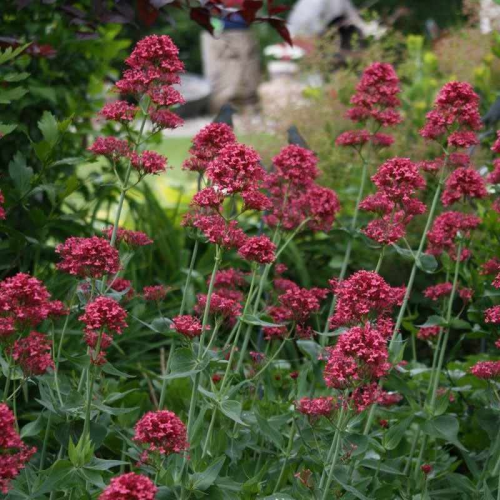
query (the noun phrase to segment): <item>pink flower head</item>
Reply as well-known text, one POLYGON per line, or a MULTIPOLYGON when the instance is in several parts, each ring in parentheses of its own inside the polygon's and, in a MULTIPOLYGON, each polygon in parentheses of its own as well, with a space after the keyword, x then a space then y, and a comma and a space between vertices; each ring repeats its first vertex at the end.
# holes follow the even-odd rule
POLYGON ((159 301, 163 300, 166 296, 168 291, 168 288, 162 285, 157 285, 153 286, 147 286, 143 288, 143 295, 145 300, 150 301, 159 301))
POLYGON ((334 316, 330 320, 330 326, 333 328, 358 322, 372 313, 379 315, 383 313, 389 313, 395 305, 401 305, 405 291, 405 288, 394 288, 388 285, 380 275, 374 272, 364 271, 358 271, 347 279, 339 283, 335 288, 336 298, 336 308, 334 316))
POLYGON ((247 238, 243 245, 239 248, 238 252, 241 257, 247 261, 256 262, 260 264, 271 264, 275 259, 276 246, 267 236, 261 235, 263 236, 256 236, 247 238))
POLYGON ((493 167, 494 167, 493 171, 489 173, 486 179, 489 184, 500 184, 500 159, 496 158, 493 162, 493 167))
POLYGON ((421 467, 422 472, 426 475, 430 474, 431 473, 433 469, 432 465, 428 464, 423 464, 421 467))
POLYGON ((201 190, 195 194, 191 202, 192 205, 197 206, 203 208, 212 208, 218 210, 224 201, 224 196, 222 192, 218 191, 212 187, 208 187, 201 190))
MULTIPOLYGON (((228 319, 233 320, 241 315, 242 306, 239 301, 232 298, 227 294, 225 290, 218 290, 211 295, 210 306, 210 313, 215 316, 221 316, 228 319)), ((197 303, 194 310, 202 315, 206 305, 207 296, 203 294, 199 294, 197 297, 197 303)), ((241 294, 237 294, 238 299, 241 298, 241 294)))
POLYGON ((321 300, 325 299, 328 292, 326 289, 313 288, 309 290, 295 286, 287 289, 284 294, 280 295, 278 299, 282 307, 289 311, 287 319, 300 323, 304 323, 313 313, 318 312, 320 308, 321 300))
POLYGON ((99 113, 102 116, 108 120, 115 121, 124 122, 128 122, 133 121, 137 112, 139 108, 124 101, 119 100, 114 102, 106 104, 99 113))
POLYGON ((0 428, 2 431, 0 434, 0 492, 6 495, 9 491, 11 481, 16 478, 36 451, 36 448, 30 448, 24 444, 15 428, 15 418, 13 413, 5 403, 0 403, 0 428))
POLYGON ((500 361, 481 361, 483 362, 478 362, 469 369, 470 373, 478 378, 487 380, 492 379, 496 379, 500 378, 500 361))
POLYGON ((377 148, 390 147, 394 142, 394 137, 390 135, 378 132, 371 135, 370 140, 374 146, 379 147, 377 148))
MULTIPOLYGON (((428 253, 437 256, 444 252, 449 253, 452 258, 456 258, 456 238, 460 235, 464 238, 470 238, 471 231, 477 228, 481 221, 478 217, 471 215, 453 211, 449 211, 443 213, 436 218, 431 229, 428 234, 428 253)), ((461 260, 464 260, 470 256, 470 252, 464 249, 461 255, 461 260)))
POLYGON ((343 146, 341 147, 350 146, 355 147, 364 145, 369 141, 371 136, 369 131, 364 129, 354 130, 344 132, 339 135, 334 143, 338 146, 343 146))
POLYGON ((250 351, 249 354, 254 364, 259 364, 263 362, 266 357, 264 353, 252 351, 250 351))
POLYGON ((131 155, 131 162, 133 167, 142 175, 153 175, 161 173, 167 170, 167 158, 160 154, 153 151, 145 150, 141 154, 133 153, 131 155))
POLYGON ((193 218, 192 225, 201 231, 210 243, 216 244, 226 249, 239 248, 242 246, 246 239, 245 233, 238 227, 238 223, 235 220, 227 222, 219 215, 206 215, 196 214, 193 218))
POLYGON ((126 319, 127 313, 114 299, 107 297, 101 296, 96 298, 93 302, 89 302, 86 306, 84 314, 78 318, 85 324, 85 331, 99 331, 105 328, 109 331, 121 334, 123 329, 127 327, 126 319))
POLYGON ((67 312, 59 301, 50 301, 50 295, 43 283, 37 279, 25 273, 19 273, 14 276, 7 278, 0 282, 0 338, 10 336, 18 329, 22 329, 35 326, 50 316, 58 316, 67 312))
POLYGON ((224 123, 211 123, 200 130, 193 140, 193 145, 190 151, 192 156, 183 163, 183 168, 191 171, 204 172, 210 162, 216 158, 218 154, 226 145, 236 143, 236 137, 230 126, 224 123))
MULTIPOLYGON (((216 273, 214 283, 214 288, 224 288, 233 289, 246 286, 246 282, 244 273, 237 269, 230 268, 225 270, 220 270, 216 273)), ((209 284, 210 276, 207 280, 207 285, 209 284)))
POLYGON ((276 169, 279 176, 293 184, 305 185, 313 181, 319 174, 317 167, 318 160, 315 154, 311 150, 292 144, 282 148, 279 154, 273 157, 272 161, 276 169))
POLYGON ((496 257, 494 257, 489 260, 483 264, 481 265, 481 269, 480 274, 483 275, 489 275, 496 274, 500 273, 500 259, 496 257))
POLYGON ((374 404, 378 403, 380 398, 381 390, 377 382, 372 382, 372 383, 355 388, 351 395, 350 399, 350 403, 357 413, 361 413, 374 404))
POLYGON ((150 112, 150 118, 156 130, 175 129, 183 125, 184 122, 183 119, 171 111, 166 109, 157 109, 150 112))
POLYGON ((420 340, 431 340, 436 339, 440 332, 440 327, 436 325, 437 326, 424 327, 420 328, 418 333, 417 336, 420 340))
POLYGON ((99 497, 99 500, 154 500, 158 489, 152 481, 145 476, 131 472, 112 478, 109 486, 103 491, 99 497))
POLYGON ((263 179, 265 172, 261 165, 259 156, 254 149, 244 145, 235 143, 229 143, 220 150, 215 160, 210 163, 206 171, 207 176, 217 188, 221 190, 226 194, 232 194, 244 191, 256 186, 258 181, 263 179))
POLYGON ((169 455, 173 453, 179 453, 188 449, 186 425, 172 412, 167 410, 159 410, 161 411, 148 412, 136 423, 134 441, 144 444, 148 446, 148 451, 152 452, 156 451, 163 455, 169 455))
POLYGON ((263 193, 255 189, 250 189, 242 192, 241 194, 244 204, 244 210, 249 210, 262 211, 267 210, 272 208, 272 203, 270 199, 263 193))
POLYGON ((468 148, 475 145, 479 144, 479 140, 477 136, 474 132, 470 131, 458 131, 454 132, 448 136, 448 144, 450 147, 463 148, 468 148))
POLYGON ((466 200, 471 199, 480 199, 488 196, 484 180, 476 170, 471 168, 458 168, 450 174, 446 182, 445 188, 442 195, 442 199, 443 205, 448 206, 462 199, 466 200))
POLYGON ((458 292, 459 295, 461 299, 465 302, 469 302, 471 301, 474 294, 474 291, 470 288, 461 288, 458 292))
POLYGON ((416 191, 425 187, 425 180, 420 174, 417 165, 407 158, 392 158, 380 166, 376 174, 372 176, 372 180, 379 190, 382 193, 390 200, 394 202, 399 201, 403 201, 413 195, 416 191))
MULTIPOLYGON (((116 244, 123 242, 132 247, 136 247, 149 245, 153 243, 153 240, 149 238, 146 234, 140 231, 135 231, 122 228, 118 228, 116 234, 116 244)), ((110 241, 112 236, 113 230, 113 225, 103 230, 103 235, 110 241)))
POLYGON ((486 312, 485 313, 485 322, 487 323, 500 324, 500 306, 494 306, 484 311, 486 312))
POLYGON ((199 319, 193 316, 189 315, 181 315, 173 318, 171 328, 181 334, 191 339, 200 336, 202 332, 202 325, 199 319))
POLYGON ((402 395, 396 392, 391 392, 391 393, 384 391, 382 391, 379 396, 378 403, 381 406, 385 407, 389 407, 395 405, 401 401, 402 401, 403 397, 402 395))
POLYGON ((451 282, 445 282, 429 287, 424 290, 424 296, 429 299, 435 301, 439 300, 442 297, 450 295, 453 287, 451 282))
MULTIPOLYGON (((159 106, 164 106, 168 107, 179 104, 184 104, 185 100, 181 94, 174 87, 167 85, 161 85, 152 88, 148 93, 150 96, 153 102, 159 106)), ((167 110, 161 109, 160 112, 165 111, 173 115, 173 113, 167 110)), ((178 116, 177 119, 181 119, 178 116)))
POLYGON ((392 217, 386 214, 383 218, 374 220, 369 223, 366 228, 361 231, 371 239, 381 245, 390 245, 395 243, 405 236, 406 232, 406 226, 401 218, 392 217))
POLYGON ((64 244, 61 244, 56 247, 56 253, 60 254, 62 258, 61 262, 57 264, 57 268, 72 275, 80 277, 85 277, 100 278, 107 274, 116 274, 120 269, 120 261, 118 251, 110 245, 106 239, 94 236, 90 238, 76 237, 71 237, 66 240, 64 244))
POLYGON ((492 144, 491 150, 497 153, 498 154, 500 154, 500 130, 498 130, 497 133, 497 138, 493 145, 492 144))
POLYGON ((101 155, 106 157, 115 162, 123 158, 128 158, 131 152, 128 142, 124 140, 120 140, 113 137, 100 137, 95 140, 95 142, 87 149, 96 155, 101 155))
POLYGON ((16 340, 10 351, 12 358, 21 368, 26 375, 41 375, 47 372, 48 368, 54 368, 54 365, 51 354, 52 342, 46 335, 32 330, 28 337, 16 340))
POLYGON ((339 200, 336 194, 333 190, 321 186, 311 185, 308 189, 306 194, 307 202, 307 214, 311 219, 308 224, 309 228, 314 231, 324 231, 326 232, 330 230, 341 207, 339 200))
POLYGON ((116 292, 123 293, 122 298, 126 300, 129 300, 133 298, 135 294, 131 281, 123 278, 115 278, 111 284, 111 288, 116 292))
POLYGON ((318 417, 322 416, 329 417, 334 410, 333 397, 321 397, 313 399, 312 398, 304 397, 299 401, 295 404, 297 411, 309 417, 318 417))
POLYGON ((4 208, 3 205, 5 203, 5 199, 3 194, 1 190, 0 191, 0 220, 5 220, 6 216, 6 213, 4 208))

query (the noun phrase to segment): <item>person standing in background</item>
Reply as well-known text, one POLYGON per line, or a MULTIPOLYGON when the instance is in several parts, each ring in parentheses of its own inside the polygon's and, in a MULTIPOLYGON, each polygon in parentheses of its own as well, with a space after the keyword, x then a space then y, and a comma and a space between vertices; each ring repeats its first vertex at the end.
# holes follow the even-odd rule
MULTIPOLYGON (((207 32, 201 33, 201 45, 203 69, 204 75, 211 85, 210 112, 217 113, 223 104, 230 103, 239 109, 258 104, 257 89, 260 82, 260 56, 258 43, 250 27, 238 13, 234 12, 225 17, 214 20, 217 27, 214 37, 207 32)), ((242 5, 244 0, 223 0, 225 7, 239 9, 242 5)))

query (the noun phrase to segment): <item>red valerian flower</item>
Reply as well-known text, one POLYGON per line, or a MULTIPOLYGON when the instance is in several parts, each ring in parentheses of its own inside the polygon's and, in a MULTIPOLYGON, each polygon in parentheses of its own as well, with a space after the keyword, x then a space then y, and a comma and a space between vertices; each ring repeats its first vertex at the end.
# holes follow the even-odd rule
POLYGON ((115 121, 124 122, 128 122, 133 121, 137 112, 139 108, 124 101, 119 100, 114 102, 106 104, 101 110, 99 114, 108 120, 115 121))
POLYGON ((494 257, 489 260, 483 264, 481 265, 481 269, 480 274, 483 275, 489 275, 496 274, 500 273, 500 259, 496 257, 494 257))
POLYGON ((150 301, 159 301, 163 300, 166 296, 168 292, 168 288, 162 285, 156 285, 152 286, 147 286, 143 288, 143 295, 145 300, 150 301))
POLYGON ((60 270, 79 277, 85 277, 100 278, 107 274, 116 274, 120 269, 119 252, 105 239, 94 236, 90 238, 76 237, 71 237, 66 240, 64 244, 59 244, 56 248, 56 253, 60 254, 63 260, 55 266, 60 270))
POLYGON ((218 191, 212 187, 208 187, 201 190, 194 195, 190 204, 196 206, 203 208, 212 208, 218 210, 220 206, 224 201, 224 196, 222 192, 218 191))
POLYGON ((146 150, 139 154, 132 152, 130 157, 133 168, 138 171, 140 175, 154 175, 166 171, 167 167, 167 158, 157 152, 146 150))
POLYGON ((191 157, 183 163, 183 169, 199 172, 204 172, 210 162, 216 158, 218 154, 225 146, 236 142, 236 137, 230 126, 224 123, 211 123, 200 130, 193 139, 193 145, 190 150, 191 157))
MULTIPOLYGON (((449 211, 443 213, 436 218, 431 229, 428 234, 428 253, 437 256, 441 255, 441 253, 446 252, 450 255, 452 259, 456 259, 456 239, 459 234, 466 239, 470 238, 471 231, 477 228, 481 221, 477 216, 454 211, 449 211)), ((470 251, 463 249, 461 255, 461 260, 465 260, 470 257, 470 251)))
POLYGON ((253 148, 240 144, 234 143, 230 143, 220 150, 216 158, 208 166, 206 172, 207 176, 218 189, 222 190, 224 194, 232 194, 241 192, 257 186, 257 183, 264 178, 265 172, 261 165, 259 156, 253 148))
POLYGON ((3 194, 1 190, 0 191, 0 220, 5 220, 6 216, 6 214, 5 210, 3 206, 5 202, 5 199, 3 194))
POLYGON ((453 146, 457 148, 468 148, 475 145, 479 144, 479 140, 477 136, 474 132, 470 131, 458 131, 454 132, 448 136, 448 145, 453 146))
POLYGON ((422 472, 426 475, 430 474, 432 471, 433 470, 432 465, 428 464, 423 464, 421 467, 422 472))
POLYGON ((87 149, 96 155, 101 155, 106 157, 115 162, 123 158, 128 158, 131 153, 129 143, 125 140, 116 139, 115 137, 100 137, 95 140, 95 142, 87 149))
POLYGON ((498 154, 500 154, 500 131, 497 131, 497 138, 493 145, 492 144, 491 150, 497 153, 498 154))
MULTIPOLYGON (((160 106, 164 106, 169 107, 178 104, 184 104, 185 100, 181 94, 174 87, 167 85, 159 85, 149 90, 148 93, 154 103, 160 106)), ((173 115, 173 112, 167 111, 169 113, 173 115)), ((179 117, 176 118, 180 119, 179 117)))
POLYGON ((262 363, 265 359, 266 358, 265 354, 260 352, 250 351, 249 354, 254 364, 258 364, 262 363))
POLYGON ((167 410, 159 410, 161 411, 148 412, 136 423, 134 441, 143 444, 148 445, 148 451, 152 452, 156 451, 163 455, 169 455, 175 453, 179 453, 188 449, 187 434, 186 427, 176 414, 167 410))
POLYGON ((489 173, 486 179, 489 184, 500 184, 500 159, 496 158, 493 162, 493 171, 489 173))
POLYGON ((315 154, 311 150, 292 144, 282 148, 279 154, 273 157, 272 161, 276 169, 279 176, 283 179, 293 184, 297 184, 303 186, 311 182, 319 175, 319 171, 317 167, 318 160, 315 154))
POLYGON ((437 326, 424 327, 420 328, 417 334, 417 338, 421 340, 431 340, 437 338, 439 334, 441 329, 440 327, 436 325, 437 326))
POLYGON ((238 227, 238 223, 234 220, 227 222, 219 215, 188 214, 188 217, 183 222, 184 225, 191 225, 202 231, 210 243, 216 244, 226 249, 238 248, 242 246, 246 239, 245 233, 238 227))
POLYGON ((374 146, 378 147, 379 148, 387 147, 391 146, 394 142, 394 138, 390 135, 378 132, 371 135, 370 140, 374 146))
POLYGON ((308 189, 305 195, 306 199, 306 215, 311 219, 308 223, 308 227, 314 231, 324 231, 326 232, 330 230, 341 207, 339 200, 336 194, 333 190, 321 186, 311 185, 308 189))
POLYGON ((458 168, 450 174, 446 182, 445 188, 442 195, 442 201, 443 205, 448 206, 462 199, 480 199, 488 196, 484 180, 476 170, 471 168, 458 168))
POLYGON ((440 299, 441 297, 450 295, 453 287, 452 283, 448 282, 444 282, 446 283, 441 283, 433 286, 427 287, 423 292, 425 297, 431 300, 436 301, 440 299))
POLYGON ((378 403, 380 396, 381 391, 380 387, 377 382, 373 382, 366 385, 360 386, 355 388, 350 397, 350 403, 353 407, 357 413, 361 413, 374 404, 378 403))
POLYGON ((297 411, 309 417, 317 417, 324 416, 329 417, 334 410, 334 401, 333 397, 321 397, 312 399, 312 398, 305 397, 296 402, 295 404, 297 411))
POLYGON ((25 273, 19 273, 14 276, 7 278, 0 282, 0 339, 7 337, 13 334, 17 329, 22 330, 27 327, 34 327, 50 316, 59 316, 67 313, 60 301, 50 301, 50 295, 43 283, 39 280, 25 273))
POLYGON ((369 223, 366 228, 361 231, 371 239, 381 245, 390 245, 395 243, 405 236, 406 232, 406 226, 403 222, 400 217, 396 218, 396 216, 385 215, 383 218, 374 220, 369 223))
POLYGON ((378 401, 377 403, 381 406, 385 407, 389 407, 394 405, 402 401, 403 397, 402 395, 396 392, 391 392, 391 393, 384 391, 382 391, 379 396, 378 401))
POLYGON ((359 130, 353 130, 344 132, 340 134, 335 141, 335 145, 344 147, 347 146, 353 146, 351 147, 361 146, 367 143, 370 139, 371 135, 369 131, 364 129, 359 130))
MULTIPOLYGON (((116 234, 116 244, 123 242, 130 246, 135 247, 144 246, 152 244, 153 240, 149 238, 146 234, 140 231, 135 231, 122 228, 118 228, 116 234)), ((112 235, 114 227, 111 226, 103 230, 103 235, 109 240, 111 240, 112 235)))
POLYGON ((255 189, 250 189, 242 192, 241 194, 244 204, 244 211, 248 210, 263 211, 267 210, 272 208, 272 203, 270 199, 263 193, 255 189))
POLYGON ((155 130, 175 129, 183 125, 184 123, 183 119, 171 111, 166 109, 157 109, 150 112, 150 119, 153 125, 155 130))
MULTIPOLYGON (((242 306, 239 301, 229 297, 227 293, 223 290, 218 290, 211 295, 210 306, 210 314, 234 320, 241 315, 242 306)), ((197 299, 197 303, 195 307, 195 311, 200 314, 202 314, 205 308, 207 299, 207 295, 203 294, 198 294, 197 299)), ((242 297, 239 291, 236 296, 240 299, 242 297)))
POLYGON ((336 295, 336 308, 334 316, 330 318, 330 324, 331 328, 338 328, 339 326, 351 324, 358 322, 372 313, 380 314, 389 312, 397 305, 401 305, 406 288, 394 288, 388 285, 384 279, 377 272, 363 271, 359 271, 336 285, 334 291, 336 295))
MULTIPOLYGON (((214 288, 227 288, 232 289, 246 286, 246 282, 244 273, 237 269, 229 268, 230 269, 220 270, 216 273, 214 280, 214 288)), ((210 276, 207 280, 207 285, 209 284, 210 276)))
POLYGON ((485 322, 487 323, 500 324, 500 306, 494 306, 485 310, 485 322))
POLYGON ((54 363, 51 354, 52 342, 45 334, 33 331, 27 337, 16 340, 11 349, 9 348, 10 354, 12 358, 21 368, 26 375, 41 375, 47 372, 49 368, 54 368, 54 363))
POLYGON ((36 448, 30 448, 24 444, 15 428, 15 418, 13 413, 5 403, 0 403, 0 410, 0 492, 6 495, 9 491, 11 481, 16 478, 36 451, 36 448))
POLYGON ((193 316, 189 315, 180 315, 173 318, 171 328, 184 336, 192 339, 201 335, 202 331, 202 325, 199 319, 193 316))
POLYGON ((295 286, 287 289, 284 294, 280 295, 278 299, 283 309, 289 312, 286 319, 295 321, 299 323, 303 323, 314 313, 319 311, 320 307, 320 301, 325 299, 328 292, 326 289, 313 288, 309 290, 295 286))
POLYGON ((85 331, 99 331, 105 328, 109 331, 115 332, 121 334, 123 329, 127 327, 126 319, 128 313, 120 306, 118 302, 113 299, 108 297, 101 296, 96 298, 93 302, 89 302, 86 306, 84 314, 78 318, 85 324, 85 331))
POLYGON ((133 298, 135 294, 131 281, 123 278, 115 278, 110 285, 113 291, 121 293, 126 292, 122 295, 122 299, 129 300, 133 298))
POLYGON ((481 361, 483 362, 478 362, 470 368, 469 372, 478 378, 489 380, 490 379, 496 379, 500 378, 500 361, 481 361))
POLYGON ((145 476, 131 472, 112 478, 109 486, 103 491, 99 497, 99 500, 154 500, 158 489, 152 481, 145 476))
POLYGON ((262 264, 271 264, 275 259, 276 246, 267 236, 263 235, 261 236, 249 237, 238 250, 239 255, 245 260, 255 262, 262 264))

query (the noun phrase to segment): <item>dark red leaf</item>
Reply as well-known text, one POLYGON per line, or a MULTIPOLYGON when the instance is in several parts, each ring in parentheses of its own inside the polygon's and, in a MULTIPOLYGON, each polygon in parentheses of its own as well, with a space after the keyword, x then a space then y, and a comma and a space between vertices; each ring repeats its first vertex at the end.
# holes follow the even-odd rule
POLYGON ((274 18, 268 18, 267 21, 278 33, 289 45, 294 46, 288 29, 286 25, 286 21, 282 19, 274 18))
POLYGON ((262 8, 263 4, 263 0, 245 0, 241 9, 240 13, 243 18, 248 24, 252 24, 256 19, 257 12, 262 8))
POLYGON ((157 20, 159 13, 158 9, 151 5, 150 0, 137 0, 137 10, 139 19, 141 20, 143 24, 149 27, 157 20))
POLYGON ((206 8, 200 7, 191 8, 190 13, 190 18, 202 27, 208 31, 213 35, 213 27, 211 23, 211 19, 210 12, 206 8))

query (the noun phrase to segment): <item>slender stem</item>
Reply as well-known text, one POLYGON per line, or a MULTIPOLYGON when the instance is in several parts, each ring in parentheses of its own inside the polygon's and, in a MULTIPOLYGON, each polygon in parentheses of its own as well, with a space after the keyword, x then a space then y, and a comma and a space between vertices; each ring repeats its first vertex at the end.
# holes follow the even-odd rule
POLYGON ((203 446, 202 455, 201 459, 205 457, 208 447, 208 446, 211 440, 211 434, 212 434, 216 418, 217 410, 218 409, 214 407, 209 427, 205 441, 203 446))
POLYGON ((415 451, 418 439, 420 435, 420 427, 415 433, 412 443, 410 451, 407 462, 406 461, 405 467, 403 473, 404 476, 407 476, 408 473, 410 468, 412 459, 415 451))
POLYGON ((369 432, 374 419, 376 409, 377 405, 373 404, 372 404, 369 411, 367 420, 364 428, 363 435, 368 435, 369 432))
POLYGON ((50 412, 49 411, 44 437, 40 459, 40 462, 39 471, 42 471, 44 469, 48 440, 52 417, 52 413, 50 412))
POLYGON ((375 273, 379 273, 384 257, 386 248, 386 246, 383 246, 381 250, 377 264, 375 269, 375 273))
POLYGON ((221 321, 219 319, 216 323, 214 328, 210 339, 208 344, 203 353, 202 358, 204 358, 207 353, 210 349, 217 335, 219 329, 221 325, 221 321))
POLYGON ((418 480, 418 476, 422 462, 424 452, 427 445, 427 441, 428 437, 427 435, 424 435, 420 450, 415 467, 414 472, 414 480, 416 481, 418 480))
POLYGON ((446 167, 446 161, 445 164, 441 170, 440 176, 425 226, 420 241, 407 285, 406 290, 393 332, 393 334, 389 344, 389 351, 392 348, 397 334, 402 324, 413 286, 419 262, 427 239, 427 235, 434 218, 444 181, 444 174, 446 167))
POLYGON ((296 431, 296 426, 295 419, 293 419, 289 437, 289 439, 285 456, 278 480, 273 491, 273 495, 279 490, 286 470, 292 449, 295 435, 296 431))
POLYGON ((8 358, 8 361, 7 374, 4 389, 4 393, 3 398, 4 396, 4 401, 5 403, 8 399, 8 395, 10 387, 11 380, 12 374, 12 368, 10 364, 10 358, 8 358))
MULTIPOLYGON (((361 155, 362 161, 362 167, 360 183, 353 216, 350 226, 350 232, 339 277, 339 281, 342 281, 345 277, 350 260, 352 249, 352 244, 354 236, 354 232, 357 227, 359 212, 359 206, 363 198, 368 170, 368 163, 361 155)), ((329 319, 333 314, 335 307, 336 300, 334 295, 331 301, 329 310, 323 331, 323 333, 328 333, 329 319)), ((322 346, 326 343, 327 339, 324 335, 321 339, 322 346)))
POLYGON ((185 311, 186 304, 187 292, 191 283, 192 275, 196 261, 197 255, 198 254, 199 242, 197 238, 196 240, 193 249, 187 276, 186 277, 186 281, 183 290, 183 295, 179 315, 183 315, 185 311))

